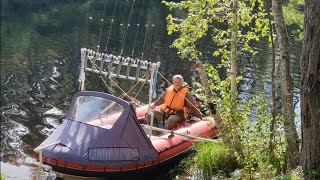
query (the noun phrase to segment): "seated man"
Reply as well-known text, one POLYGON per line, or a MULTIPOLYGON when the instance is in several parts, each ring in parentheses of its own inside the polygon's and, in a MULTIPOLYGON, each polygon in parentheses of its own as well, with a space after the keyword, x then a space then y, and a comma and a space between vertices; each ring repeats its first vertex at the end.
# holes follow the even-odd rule
MULTIPOLYGON (((202 120, 202 116, 200 110, 196 107, 195 102, 193 98, 189 93, 190 88, 189 88, 183 84, 183 77, 180 75, 175 75, 173 78, 173 85, 167 88, 165 92, 159 97, 151 107, 152 111, 154 114, 154 119, 157 121, 165 121, 165 127, 170 130, 174 128, 177 124, 183 122, 188 116, 189 112, 185 112, 186 107, 191 109, 195 116, 202 120), (161 105, 162 105, 160 110, 155 110, 155 107, 161 105)), ((150 123, 150 115, 146 112, 146 120, 150 123)))

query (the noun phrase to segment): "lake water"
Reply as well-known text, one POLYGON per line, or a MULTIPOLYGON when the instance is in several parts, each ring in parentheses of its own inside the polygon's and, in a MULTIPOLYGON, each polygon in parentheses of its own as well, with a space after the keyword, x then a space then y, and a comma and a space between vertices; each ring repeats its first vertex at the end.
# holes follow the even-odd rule
MULTIPOLYGON (((73 94, 78 91, 78 79, 80 64, 80 47, 96 48, 99 44, 101 50, 118 55, 122 51, 125 56, 142 57, 154 62, 161 61, 160 72, 169 79, 175 74, 182 74, 190 84, 193 73, 190 69, 192 62, 180 60, 176 54, 176 50, 169 48, 174 38, 167 35, 166 28, 166 17, 169 11, 159 0, 150 1, 137 0, 132 7, 132 1, 119 0, 115 11, 115 1, 93 0, 87 1, 81 0, 67 1, 29 2, 3 0, 1 4, 1 173, 5 173, 6 179, 34 179, 34 175, 37 168, 32 165, 36 160, 36 155, 33 151, 46 137, 54 131, 61 122, 67 110, 73 94), (128 28, 125 24, 131 24, 128 28), (130 23, 128 22, 131 13, 130 23)), ((243 99, 248 98, 258 91, 265 91, 267 95, 271 97, 271 51, 264 45, 259 45, 257 57, 242 57, 239 62, 239 70, 244 77, 240 87, 239 97, 243 99)), ((299 66, 301 43, 293 42, 292 66, 295 83, 295 111, 300 114, 299 95, 300 77, 299 66)), ((87 81, 92 82, 87 86, 87 90, 94 90, 107 91, 99 80, 89 76, 87 81)), ((147 86, 137 98, 146 102, 147 86)), ((132 83, 119 82, 125 90, 131 89, 132 83)), ((118 95, 122 93, 110 82, 114 94, 118 95)), ((295 118, 299 124, 299 117, 295 118)))

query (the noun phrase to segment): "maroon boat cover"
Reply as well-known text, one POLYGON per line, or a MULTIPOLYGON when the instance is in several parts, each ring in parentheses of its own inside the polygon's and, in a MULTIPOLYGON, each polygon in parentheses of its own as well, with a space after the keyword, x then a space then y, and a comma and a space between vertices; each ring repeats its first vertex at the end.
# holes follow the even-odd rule
POLYGON ((113 96, 103 93, 97 92, 81 91, 74 95, 69 111, 63 122, 39 147, 43 147, 58 142, 61 143, 43 149, 43 156, 58 160, 62 160, 66 162, 77 163, 84 165, 115 166, 120 166, 145 163, 159 156, 151 142, 139 124, 137 120, 135 112, 133 108, 128 102, 113 96))

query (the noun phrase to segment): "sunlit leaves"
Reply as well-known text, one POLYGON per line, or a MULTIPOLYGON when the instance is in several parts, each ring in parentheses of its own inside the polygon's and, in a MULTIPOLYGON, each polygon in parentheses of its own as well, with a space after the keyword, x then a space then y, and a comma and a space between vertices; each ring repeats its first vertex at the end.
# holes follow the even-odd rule
MULTIPOLYGON (((172 47, 176 48, 179 54, 182 58, 191 60, 200 59, 202 54, 200 44, 205 36, 209 37, 214 47, 211 51, 212 56, 218 57, 220 60, 218 67, 229 67, 231 52, 231 33, 235 29, 238 37, 237 42, 237 55, 244 53, 250 53, 254 55, 255 51, 252 45, 252 41, 259 41, 266 36, 271 43, 271 37, 269 37, 269 20, 265 11, 264 4, 264 0, 240 0, 238 7, 238 16, 237 23, 235 26, 232 18, 234 15, 232 9, 232 4, 233 0, 190 0, 177 3, 168 2, 164 2, 172 12, 168 17, 168 30, 169 34, 176 33, 180 36, 173 42, 172 47), (178 8, 179 13, 175 13, 178 8)), ((246 102, 240 103, 237 117, 232 117, 231 109, 232 105, 230 89, 231 82, 230 77, 221 79, 216 69, 207 62, 206 67, 207 73, 214 96, 214 100, 219 106, 219 111, 225 123, 228 127, 229 135, 233 136, 235 129, 233 122, 235 118, 239 119, 240 126, 241 138, 244 148, 245 157, 242 157, 241 162, 244 167, 250 172, 256 171, 256 165, 264 159, 267 155, 269 131, 268 124, 271 118, 266 101, 263 96, 253 97, 246 102)), ((195 90, 204 96, 201 88, 195 90)), ((203 86, 200 83, 194 82, 199 87, 203 86)), ((230 73, 230 68, 226 68, 227 73, 230 73)), ((238 83, 242 77, 238 77, 238 83)), ((279 143, 281 148, 283 144, 279 143)))
MULTIPOLYGON (((173 42, 172 47, 176 48, 182 58, 191 60, 199 58, 201 54, 199 51, 198 44, 204 36, 210 35, 214 44, 216 44, 221 49, 211 51, 213 56, 221 56, 221 59, 229 59, 230 53, 230 46, 231 42, 230 40, 232 28, 232 17, 231 0, 209 0, 201 1, 195 0, 191 1, 169 2, 162 2, 167 5, 172 12, 167 18, 168 22, 168 34, 179 33, 179 38, 173 42), (180 9, 179 14, 175 14, 175 9, 180 9)), ((263 0, 243 0, 239 2, 239 8, 238 25, 233 28, 240 29, 238 33, 241 51, 246 51, 250 53, 255 53, 250 44, 251 41, 259 41, 261 37, 267 36, 268 32, 268 24, 269 22, 266 17, 267 14, 263 11, 263 0)))
POLYGON ((288 4, 285 6, 283 6, 283 11, 285 22, 288 25, 298 25, 300 29, 293 31, 291 31, 295 36, 298 39, 303 39, 303 32, 304 14, 303 15, 304 0, 290 0, 288 4))

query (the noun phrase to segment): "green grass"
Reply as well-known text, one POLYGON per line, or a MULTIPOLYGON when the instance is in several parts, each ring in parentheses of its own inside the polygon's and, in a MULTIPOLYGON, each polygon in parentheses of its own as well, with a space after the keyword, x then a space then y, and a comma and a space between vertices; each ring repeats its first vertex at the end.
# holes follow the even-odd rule
POLYGON ((5 176, 2 172, 1 174, 1 179, 0 180, 5 180, 5 176))
POLYGON ((200 143, 196 148, 196 152, 197 152, 194 158, 195 165, 201 170, 202 170, 205 176, 210 177, 217 171, 221 171, 225 173, 229 173, 229 172, 234 170, 237 165, 236 160, 230 155, 229 150, 223 143, 213 143, 203 142, 205 143, 200 143))
POLYGON ((238 162, 229 154, 230 150, 222 143, 203 142, 194 147, 196 152, 194 156, 191 157, 184 160, 180 165, 183 169, 192 171, 188 173, 195 175, 196 173, 200 179, 210 179, 214 175, 228 175, 235 170, 234 169, 238 167, 238 162))

